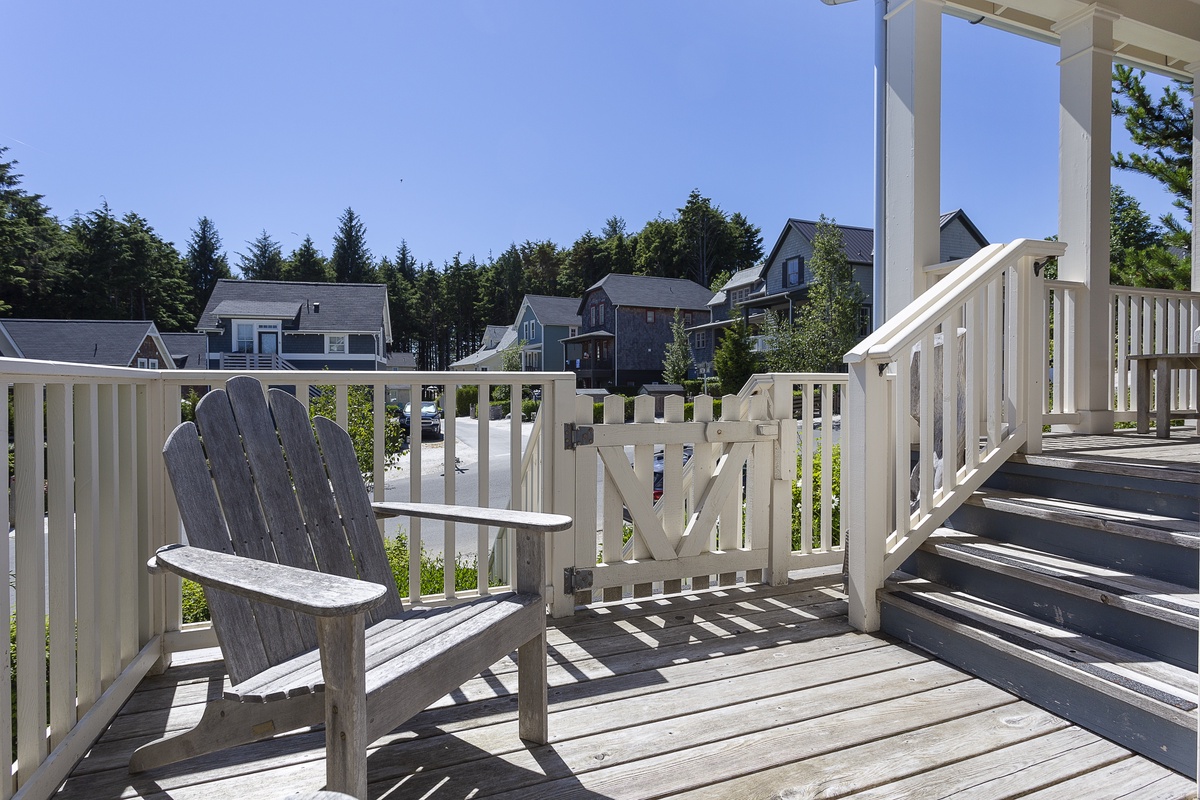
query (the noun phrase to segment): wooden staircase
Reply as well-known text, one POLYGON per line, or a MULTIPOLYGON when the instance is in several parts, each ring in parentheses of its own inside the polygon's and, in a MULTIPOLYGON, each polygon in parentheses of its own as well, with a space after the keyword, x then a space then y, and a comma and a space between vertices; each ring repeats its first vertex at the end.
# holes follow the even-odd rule
POLYGON ((1146 466, 1107 462, 1072 462, 1041 456, 1012 459, 895 573, 881 592, 882 629, 1059 715, 1195 779, 1197 772, 1197 672, 1200 560, 1200 484, 1195 471, 1163 465, 1146 466))

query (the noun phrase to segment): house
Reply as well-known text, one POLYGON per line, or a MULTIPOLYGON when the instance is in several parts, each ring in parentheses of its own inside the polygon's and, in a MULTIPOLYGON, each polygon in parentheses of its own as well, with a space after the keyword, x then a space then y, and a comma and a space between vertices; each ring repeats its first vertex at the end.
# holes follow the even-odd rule
MULTIPOLYGON (((817 228, 817 221, 789 219, 764 264, 760 283, 743 301, 746 309, 771 310, 792 320, 797 319, 813 279, 813 273, 808 263, 813 251, 812 244, 817 228)), ((845 253, 864 296, 864 335, 870 328, 869 322, 874 299, 874 231, 870 228, 837 224, 845 242, 845 253)), ((942 215, 939 220, 940 264, 965 258, 990 244, 963 210, 959 209, 942 215)))
POLYGON ((169 348, 152 321, 27 319, 2 319, 0 323, 0 356, 105 366, 135 367, 154 369, 170 369, 175 367, 169 348))
POLYGON ((661 382, 665 347, 672 339, 671 325, 675 310, 679 311, 686 327, 709 318, 708 302, 713 296, 708 289, 690 280, 617 274, 606 276, 586 291, 578 306, 581 323, 581 333, 565 339, 568 368, 576 373, 578 382, 584 387, 631 386, 661 382))
POLYGON ((713 363, 717 337, 721 331, 729 326, 735 318, 744 314, 749 324, 759 324, 764 314, 759 310, 752 314, 743 310, 743 306, 750 297, 761 292, 763 284, 762 274, 766 265, 761 263, 752 267, 737 271, 721 289, 716 292, 708 302, 709 320, 688 328, 689 341, 696 374, 703 376, 715 375, 713 363))
POLYGON ((210 369, 288 369, 381 370, 388 364, 387 345, 391 335, 386 286, 380 284, 224 280, 218 281, 197 324, 197 331, 207 334, 210 369))
POLYGON ((160 336, 169 349, 171 357, 177 369, 208 369, 207 335, 202 333, 165 333, 160 336))
POLYGON ((451 364, 449 369, 461 371, 499 371, 503 369, 503 352, 518 341, 517 333, 514 326, 488 325, 485 330, 480 348, 470 355, 451 364))
POLYGON ((523 344, 521 369, 525 371, 560 370, 565 362, 565 348, 561 340, 578 335, 581 322, 579 311, 580 298, 527 295, 523 298, 513 326, 523 344))

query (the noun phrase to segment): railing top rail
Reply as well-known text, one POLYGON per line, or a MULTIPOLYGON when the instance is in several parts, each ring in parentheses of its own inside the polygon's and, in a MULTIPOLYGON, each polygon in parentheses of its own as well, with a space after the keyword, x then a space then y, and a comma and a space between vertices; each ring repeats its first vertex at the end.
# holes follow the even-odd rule
POLYGON ((1081 281, 1077 281, 1057 279, 1043 281, 1046 288, 1058 288, 1081 289, 1086 288, 1086 283, 1081 281))
POLYGON ((1200 297, 1200 292, 1185 290, 1175 290, 1157 289, 1116 285, 1109 285, 1110 295, 1122 294, 1136 296, 1188 299, 1200 297))
POLYGON ((0 357, 0 376, 11 378, 20 377, 52 379, 56 378, 79 379, 146 381, 157 379, 164 371, 130 367, 100 366, 66 362, 0 357))
POLYGON ((992 245, 978 252, 965 263, 911 304, 904 312, 891 319, 851 350, 845 357, 846 363, 857 363, 865 359, 894 360, 904 348, 911 346, 927 328, 938 323, 948 310, 966 301, 969 295, 1019 258, 1061 256, 1065 251, 1066 243, 1042 240, 1019 239, 1005 245, 992 245))
MULTIPOLYGON (((539 384, 562 380, 575 381, 575 373, 561 372, 442 371, 438 372, 415 371, 287 370, 255 370, 253 376, 267 383, 298 383, 321 384, 347 383, 354 384, 390 384, 395 385, 418 384, 499 385, 516 383, 525 384, 539 384)), ((231 377, 245 373, 238 370, 164 370, 159 373, 163 379, 171 383, 200 384, 226 380, 231 377)))

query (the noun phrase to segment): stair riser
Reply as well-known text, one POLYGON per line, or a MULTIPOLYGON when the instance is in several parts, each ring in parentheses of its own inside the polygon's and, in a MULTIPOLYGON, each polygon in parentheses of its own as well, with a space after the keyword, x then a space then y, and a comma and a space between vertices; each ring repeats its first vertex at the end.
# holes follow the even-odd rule
POLYGON ((1162 719, 1144 708, 1112 698, 1053 670, 997 650, 978 640, 965 636, 889 603, 885 597, 881 607, 882 629, 889 634, 932 653, 944 660, 1098 734, 1195 779, 1196 771, 1197 736, 1195 731, 1162 719))
POLYGON ((1103 506, 1127 511, 1148 513, 1200 521, 1200 484, 1165 480, 1155 480, 1139 477, 1008 462, 984 483, 987 487, 1103 506))
POLYGON ((1088 563, 1196 588, 1200 585, 1200 551, 1178 545, 1114 533, 966 504, 953 514, 946 526, 1003 542, 1011 543, 1088 563))
POLYGON ((1087 598, 1056 590, 982 567, 919 550, 916 560, 917 574, 926 579, 973 595, 1055 625, 1105 641, 1187 669, 1196 670, 1198 638, 1195 630, 1087 598))

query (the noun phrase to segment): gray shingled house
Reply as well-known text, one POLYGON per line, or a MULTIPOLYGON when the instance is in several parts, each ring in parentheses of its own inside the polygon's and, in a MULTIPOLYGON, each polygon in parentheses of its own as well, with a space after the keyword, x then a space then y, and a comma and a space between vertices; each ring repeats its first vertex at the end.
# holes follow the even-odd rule
POLYGON ((31 319, 1 319, 0 324, 0 355, 7 357, 109 366, 171 369, 175 367, 169 349, 152 321, 31 319))
POLYGON ((363 284, 220 280, 212 293, 196 328, 208 336, 209 367, 228 369, 286 369, 381 370, 388 365, 387 345, 391 335, 386 287, 382 284, 363 284))
MULTIPOLYGON (((741 314, 753 327, 761 322, 765 311, 770 310, 788 319, 797 320, 814 277, 808 264, 813 252, 812 243, 818 223, 811 220, 789 219, 768 257, 762 265, 738 272, 722 290, 711 298, 712 314, 710 322, 689 328, 694 360, 701 370, 711 364, 721 330, 729 326, 734 318, 741 314)), ((843 235, 846 255, 864 295, 862 314, 864 335, 869 329, 873 299, 873 228, 837 225, 843 235)), ((940 261, 947 262, 968 257, 987 245, 988 241, 964 212, 960 209, 942 215, 940 219, 940 261)), ((764 344, 756 340, 756 350, 764 344)))
POLYGON ((563 340, 567 347, 566 357, 570 370, 576 372, 579 385, 586 388, 636 386, 661 382, 665 347, 672 338, 670 326, 676 309, 680 312, 686 327, 709 319, 708 302, 713 295, 708 289, 690 280, 616 274, 609 274, 586 291, 578 306, 581 322, 581 333, 563 340))

